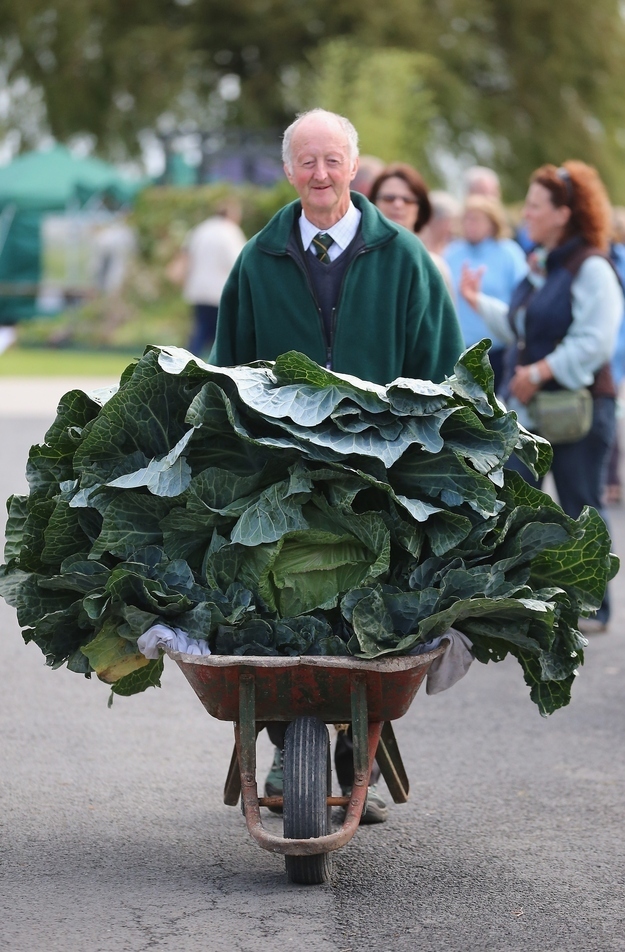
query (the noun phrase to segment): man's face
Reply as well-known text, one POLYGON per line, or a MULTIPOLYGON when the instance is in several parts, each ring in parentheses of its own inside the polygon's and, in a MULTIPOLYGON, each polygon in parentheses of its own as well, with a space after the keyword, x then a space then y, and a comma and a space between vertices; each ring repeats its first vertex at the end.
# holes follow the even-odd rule
POLYGON ((285 174, 300 196, 304 212, 309 220, 321 228, 328 228, 347 212, 350 200, 349 187, 358 167, 358 159, 350 160, 348 142, 339 124, 320 117, 310 117, 303 120, 295 130, 292 141, 292 170, 285 166, 285 174))

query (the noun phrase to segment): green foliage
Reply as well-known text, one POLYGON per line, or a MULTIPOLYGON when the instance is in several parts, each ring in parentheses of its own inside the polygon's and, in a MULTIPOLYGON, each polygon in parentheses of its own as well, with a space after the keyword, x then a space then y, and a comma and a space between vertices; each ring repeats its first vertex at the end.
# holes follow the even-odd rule
POLYGON ((421 165, 424 150, 434 163, 444 150, 468 164, 477 161, 494 166, 503 176, 508 199, 522 198, 530 172, 543 162, 579 158, 597 165, 616 202, 625 202, 625 102, 623 98, 625 25, 620 0, 574 0, 559 4, 536 0, 377 0, 224 0, 138 0, 131 4, 116 0, 6 0, 0 11, 3 45, 0 54, 12 94, 11 108, 22 108, 22 120, 12 114, 12 120, 29 136, 28 127, 45 106, 50 131, 62 141, 79 132, 94 134, 101 152, 137 151, 137 135, 167 115, 169 124, 212 130, 228 125, 280 130, 309 96, 303 92, 316 84, 323 101, 340 103, 361 128, 365 148, 395 159, 404 155, 421 165), (352 96, 342 88, 328 90, 326 76, 343 74, 360 48, 361 66, 349 80, 352 96), (232 73, 240 78, 241 97, 231 102, 219 94, 219 81, 232 73), (32 87, 18 95, 17 81, 27 77, 32 87), (308 62, 315 63, 313 73, 306 75, 308 62))
POLYGON ((520 197, 530 171, 546 162, 560 163, 568 158, 578 158, 597 166, 616 203, 625 201, 625 180, 622 171, 625 154, 625 103, 622 95, 625 67, 622 52, 625 39, 625 23, 621 4, 615 0, 603 0, 590 4, 577 0, 564 4, 547 4, 540 0, 495 0, 484 5, 490 19, 491 69, 487 72, 473 70, 469 73, 476 119, 479 126, 492 135, 495 148, 492 161, 503 172, 515 195, 520 197))
POLYGON ((385 161, 407 161, 421 168, 428 165, 427 150, 431 136, 431 123, 437 114, 432 88, 427 81, 438 65, 433 57, 398 48, 368 48, 352 40, 341 38, 328 41, 310 54, 311 72, 303 75, 300 98, 307 107, 319 106, 348 116, 358 130, 361 153, 377 155, 385 161))
POLYGON ((118 0, 55 0, 51 3, 32 0, 7 0, 0 10, 0 25, 4 39, 13 45, 5 60, 10 67, 9 81, 26 75, 33 85, 43 90, 50 132, 62 142, 75 133, 91 133, 103 144, 108 141, 114 147, 123 142, 134 149, 138 131, 151 125, 183 89, 193 63, 189 57, 192 36, 188 13, 174 0, 137 0, 131 4, 118 0))
POLYGON ((239 368, 213 368, 180 349, 151 347, 125 371, 115 393, 67 393, 42 445, 31 448, 28 466, 29 496, 11 496, 0 593, 17 608, 25 639, 36 642, 53 668, 63 664, 86 675, 94 671, 118 693, 131 694, 159 681, 160 666, 146 661, 136 644, 156 620, 208 641, 212 652, 239 654, 354 654, 366 658, 406 652, 455 626, 467 635, 480 662, 517 656, 538 708, 546 715, 569 701, 572 679, 583 658, 584 641, 576 627, 579 613, 595 611, 617 566, 603 522, 592 509, 572 521, 552 500, 503 467, 514 451, 542 474, 550 465, 550 446, 521 428, 495 399, 486 341, 466 351, 444 384, 402 379, 386 387, 335 375, 297 353, 239 368))
POLYGON ((245 234, 250 237, 257 233, 282 206, 295 198, 296 193, 285 179, 272 188, 262 188, 248 185, 235 187, 225 183, 195 187, 156 187, 145 189, 140 193, 133 207, 131 222, 137 231, 141 253, 145 261, 164 266, 180 246, 187 232, 214 213, 220 201, 226 197, 234 195, 240 199, 243 212, 241 226, 245 234))
MULTIPOLYGON (((140 259, 132 264, 123 292, 119 295, 100 296, 53 317, 47 316, 20 323, 17 341, 25 348, 49 345, 55 348, 59 363, 72 360, 65 348, 115 349, 139 356, 147 345, 158 341, 185 347, 192 331, 189 305, 182 299, 180 288, 171 284, 166 277, 166 266, 181 246, 188 231, 215 212, 222 199, 234 195, 240 199, 243 213, 242 227, 248 238, 258 232, 281 207, 295 198, 295 192, 286 180, 270 188, 250 186, 234 187, 225 183, 195 187, 154 187, 141 190, 129 220, 139 236, 140 259)), ((23 373, 17 353, 14 349, 3 358, 1 373, 23 373)), ((31 360, 46 360, 37 354, 22 359, 28 368, 31 360)), ((115 366, 116 376, 122 371, 118 360, 115 366)), ((51 372, 43 366, 42 373, 51 372)))

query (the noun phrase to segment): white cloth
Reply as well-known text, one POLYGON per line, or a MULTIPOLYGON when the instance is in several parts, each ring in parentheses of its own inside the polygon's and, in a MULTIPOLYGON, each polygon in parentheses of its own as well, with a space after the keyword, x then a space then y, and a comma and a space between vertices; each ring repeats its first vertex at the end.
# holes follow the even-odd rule
POLYGON ((188 274, 184 286, 183 297, 189 304, 204 304, 218 306, 225 283, 246 241, 244 234, 237 224, 223 216, 214 216, 201 223, 188 236, 184 244, 189 260, 188 274))
MULTIPOLYGON (((332 262, 347 248, 356 235, 362 215, 350 200, 350 205, 345 215, 336 223, 328 229, 323 230, 323 234, 329 234, 333 239, 333 243, 328 250, 328 256, 332 262)), ((299 222, 300 232, 304 251, 307 251, 316 235, 320 232, 320 228, 310 222, 302 210, 299 222)))
POLYGON ((409 653, 413 655, 418 655, 434 649, 446 641, 447 643, 444 653, 434 660, 428 670, 426 684, 426 693, 430 695, 439 693, 451 687, 466 674, 474 659, 471 649, 471 641, 463 633, 451 628, 446 633, 418 646, 409 653))
POLYGON ((190 638, 182 629, 172 628, 162 624, 155 624, 139 637, 137 644, 139 650, 146 658, 157 659, 160 654, 160 649, 168 649, 194 655, 211 655, 207 641, 190 638))

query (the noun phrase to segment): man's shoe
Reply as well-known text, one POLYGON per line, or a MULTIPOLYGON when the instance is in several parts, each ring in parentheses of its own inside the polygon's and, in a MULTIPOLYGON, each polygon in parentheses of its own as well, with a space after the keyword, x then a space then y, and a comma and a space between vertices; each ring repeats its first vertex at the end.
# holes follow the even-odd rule
POLYGON ((578 628, 581 633, 591 635, 605 633, 608 631, 608 623, 595 618, 580 618, 578 622, 578 628))
MULTIPOLYGON (((264 788, 266 797, 283 796, 283 753, 277 746, 274 751, 274 756, 272 765, 266 779, 264 788)), ((268 807, 273 812, 280 815, 283 813, 282 807, 268 807)))
MULTIPOLYGON (((377 790, 376 784, 368 787, 366 800, 364 809, 360 819, 360 824, 364 825, 382 823, 386 821, 388 817, 388 808, 385 801, 377 790)), ((348 797, 351 793, 351 788, 342 788, 343 795, 348 797)))

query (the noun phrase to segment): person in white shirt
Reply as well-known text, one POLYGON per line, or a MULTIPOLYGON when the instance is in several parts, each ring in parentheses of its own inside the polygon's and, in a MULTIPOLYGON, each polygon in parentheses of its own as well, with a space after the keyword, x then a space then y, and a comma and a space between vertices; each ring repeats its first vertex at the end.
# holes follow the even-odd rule
POLYGON ((239 202, 233 198, 224 200, 217 208, 217 213, 204 221, 190 232, 185 242, 184 249, 186 257, 186 276, 184 281, 183 298, 191 305, 193 313, 193 327, 188 349, 198 356, 210 349, 214 340, 219 304, 224 285, 246 241, 245 236, 240 227, 242 209, 239 202))

